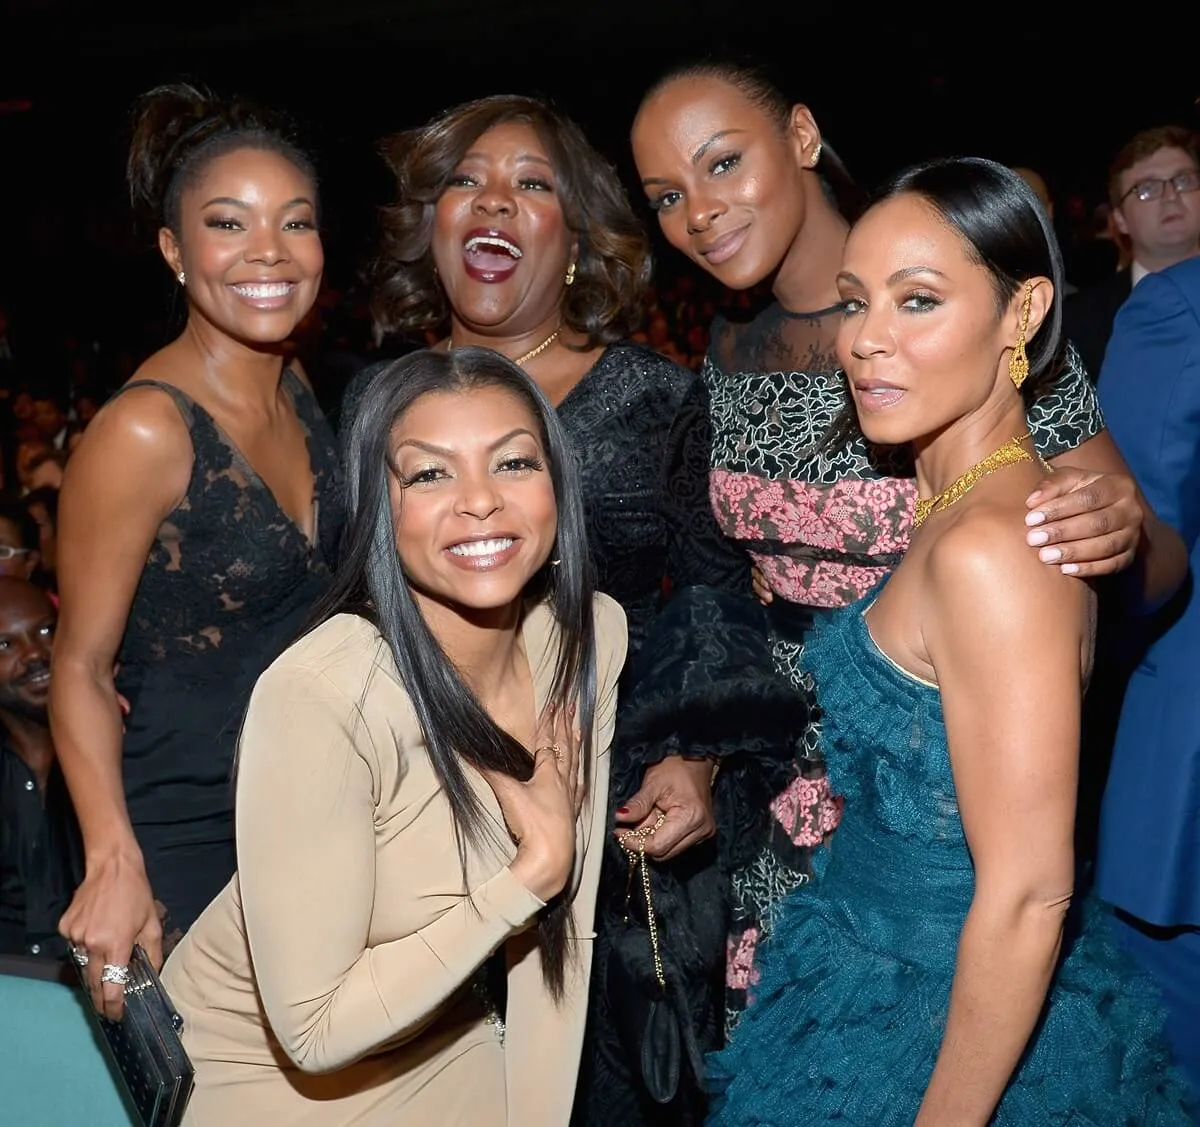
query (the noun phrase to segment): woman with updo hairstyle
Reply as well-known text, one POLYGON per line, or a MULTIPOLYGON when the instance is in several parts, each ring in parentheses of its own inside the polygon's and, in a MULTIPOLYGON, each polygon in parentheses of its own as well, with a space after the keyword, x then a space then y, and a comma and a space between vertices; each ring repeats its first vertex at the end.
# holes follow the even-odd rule
MULTIPOLYGON (((638 662, 639 650, 666 597, 697 585, 737 592, 751 609, 748 558, 720 534, 708 502, 709 431, 707 397, 695 374, 629 339, 641 318, 650 269, 649 243, 612 168, 589 143, 578 126, 553 107, 532 98, 502 95, 463 104, 385 142, 384 154, 396 177, 396 201, 384 213, 374 312, 380 331, 439 335, 438 349, 484 344, 523 367, 556 408, 579 465, 590 551, 596 566, 596 588, 617 600, 627 614, 630 658, 621 685, 623 699, 636 689, 647 703, 642 715, 650 723, 675 691, 638 662)), ((653 968, 645 930, 625 928, 628 861, 617 836, 633 829, 647 835, 647 854, 665 863, 712 836, 712 759, 726 713, 714 697, 711 710, 695 710, 693 730, 673 748, 658 747, 653 762, 643 756, 647 727, 618 716, 609 799, 614 812, 597 910, 597 942, 590 1022, 577 1107, 579 1114, 616 1106, 607 1100, 618 1088, 634 1106, 640 1101, 610 1009, 645 1006, 638 987, 623 991, 636 963, 653 968)), ((724 933, 722 896, 698 890, 716 914, 714 934, 724 933)), ((368 372, 348 393, 342 419, 351 418, 368 372)), ((658 887, 661 911, 671 915, 669 873, 658 887)), ((677 957, 690 948, 672 937, 664 942, 664 958, 677 957)))
POLYGON ((96 1006, 113 1018, 121 1011, 122 977, 135 941, 157 963, 235 871, 231 774, 238 727, 254 680, 298 630, 328 583, 344 519, 337 443, 300 371, 284 367, 284 345, 317 296, 323 265, 315 169, 286 124, 269 112, 183 84, 154 89, 138 101, 127 173, 131 195, 187 304, 182 334, 148 359, 96 416, 72 457, 63 486, 59 514, 59 583, 62 600, 51 694, 51 726, 85 839, 86 875, 60 926, 86 967, 96 1006), (124 733, 118 695, 130 702, 124 733))

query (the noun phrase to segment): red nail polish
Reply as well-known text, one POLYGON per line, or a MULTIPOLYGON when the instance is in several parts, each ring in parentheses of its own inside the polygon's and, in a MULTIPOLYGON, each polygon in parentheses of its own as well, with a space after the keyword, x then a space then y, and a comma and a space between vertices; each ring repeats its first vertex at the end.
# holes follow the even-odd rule
POLYGON ((616 812, 618 814, 624 814, 628 813, 629 809, 627 806, 623 806, 618 808, 616 812))

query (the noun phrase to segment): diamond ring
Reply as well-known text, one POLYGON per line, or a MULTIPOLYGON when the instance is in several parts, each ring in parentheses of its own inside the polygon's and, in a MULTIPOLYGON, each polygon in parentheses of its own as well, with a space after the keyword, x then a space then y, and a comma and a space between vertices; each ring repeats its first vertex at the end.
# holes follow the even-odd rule
POLYGON ((84 949, 76 947, 72 947, 71 952, 73 958, 79 967, 86 967, 90 961, 88 953, 84 949))
POLYGON ((125 965, 105 964, 103 968, 100 981, 123 986, 127 985, 130 979, 129 967, 125 965))

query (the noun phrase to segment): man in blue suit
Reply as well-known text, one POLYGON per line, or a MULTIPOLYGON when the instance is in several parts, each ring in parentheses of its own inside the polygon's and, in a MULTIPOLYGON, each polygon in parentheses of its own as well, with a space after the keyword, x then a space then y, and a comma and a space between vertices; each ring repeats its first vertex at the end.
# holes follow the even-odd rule
POLYGON ((1189 552, 1191 574, 1176 597, 1150 621, 1124 698, 1103 805, 1097 861, 1097 892, 1117 909, 1118 930, 1132 953, 1160 984, 1169 1013, 1167 1032, 1180 1067, 1200 1094, 1200 594, 1195 588, 1200 568, 1200 257, 1145 276, 1118 314, 1099 378, 1099 396, 1112 435, 1153 510, 1181 534, 1189 552))

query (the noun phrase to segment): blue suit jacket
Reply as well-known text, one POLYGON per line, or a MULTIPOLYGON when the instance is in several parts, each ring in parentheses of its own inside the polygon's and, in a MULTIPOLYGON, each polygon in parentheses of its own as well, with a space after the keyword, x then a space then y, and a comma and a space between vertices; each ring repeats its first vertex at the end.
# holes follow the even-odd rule
POLYGON ((1097 878, 1099 896, 1140 918, 1159 925, 1200 924, 1200 594, 1192 586, 1200 570, 1200 257, 1143 278, 1117 315, 1099 379, 1098 393, 1112 435, 1158 517, 1180 532, 1188 548, 1192 575, 1185 587, 1156 622, 1148 650, 1130 679, 1122 710, 1102 812, 1097 878))

